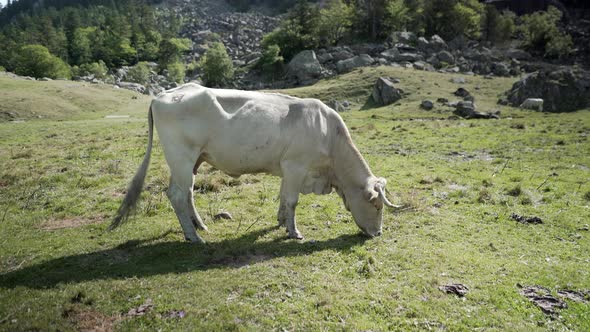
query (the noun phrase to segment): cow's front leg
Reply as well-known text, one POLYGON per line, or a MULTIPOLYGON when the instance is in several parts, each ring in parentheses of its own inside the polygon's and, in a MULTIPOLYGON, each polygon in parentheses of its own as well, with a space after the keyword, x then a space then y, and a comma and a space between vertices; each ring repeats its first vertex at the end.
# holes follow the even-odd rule
POLYGON ((278 217, 279 221, 279 225, 281 225, 281 219, 286 225, 289 238, 298 239, 303 239, 303 235, 299 231, 296 226, 295 210, 297 205, 302 182, 304 178, 305 173, 299 171, 298 167, 290 167, 288 164, 283 166, 283 177, 281 185, 279 214, 278 217))

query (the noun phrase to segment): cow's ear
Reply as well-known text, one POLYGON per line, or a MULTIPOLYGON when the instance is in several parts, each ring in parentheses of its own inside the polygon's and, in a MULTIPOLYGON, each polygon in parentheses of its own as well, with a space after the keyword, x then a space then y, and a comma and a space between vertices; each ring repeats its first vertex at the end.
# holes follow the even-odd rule
POLYGON ((371 187, 370 187, 366 190, 366 194, 365 192, 368 201, 372 203, 374 203, 379 197, 379 193, 371 187))

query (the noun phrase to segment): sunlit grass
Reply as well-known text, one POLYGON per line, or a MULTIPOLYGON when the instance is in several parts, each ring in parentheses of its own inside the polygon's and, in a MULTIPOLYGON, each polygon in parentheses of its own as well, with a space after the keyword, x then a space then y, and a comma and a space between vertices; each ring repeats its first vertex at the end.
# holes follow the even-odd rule
MULTIPOLYGON (((57 112, 21 123, 0 122, 0 330, 77 330, 96 317, 118 330, 444 330, 589 330, 590 304, 571 302, 555 318, 550 318, 521 295, 519 285, 542 285, 555 293, 558 289, 590 290, 590 242, 587 228, 590 218, 590 114, 587 110, 563 115, 527 112, 495 105, 498 94, 510 86, 513 80, 467 77, 465 88, 472 92, 482 112, 496 107, 502 111, 501 120, 465 120, 452 118, 451 110, 439 105, 432 112, 418 109, 421 99, 452 98, 457 85, 449 82, 452 75, 382 67, 358 71, 308 87, 286 91, 290 94, 351 101, 353 111, 343 114, 354 140, 376 175, 386 177, 392 202, 405 206, 398 211, 385 211, 383 236, 371 240, 363 237, 336 194, 324 196, 303 195, 298 208, 298 223, 306 241, 287 240, 284 230, 275 229, 279 178, 254 174, 234 180, 209 167, 202 167, 196 179, 196 206, 211 231, 203 234, 207 245, 187 245, 165 194, 168 173, 159 144, 155 149, 142 200, 136 217, 115 232, 104 232, 144 152, 147 139, 146 99, 130 99, 130 119, 105 119, 80 107, 74 122, 57 112), (378 75, 397 77, 408 96, 396 105, 371 109, 370 90, 378 75), (448 283, 464 283, 470 291, 463 299, 440 291, 438 287, 448 283), (543 225, 523 225, 510 218, 511 213, 542 218, 543 225), (142 316, 128 316, 128 312, 151 300, 154 307, 142 316), (233 220, 212 220, 221 211, 231 212, 233 220), (184 311, 184 318, 166 318, 172 311, 184 311), (53 228, 47 226, 56 224, 76 227, 53 228)), ((11 90, 5 98, 14 103, 14 90, 39 89, 43 82, 6 81, 11 90)), ((118 100, 120 92, 101 86, 102 95, 86 94, 98 106, 101 99, 118 100)))

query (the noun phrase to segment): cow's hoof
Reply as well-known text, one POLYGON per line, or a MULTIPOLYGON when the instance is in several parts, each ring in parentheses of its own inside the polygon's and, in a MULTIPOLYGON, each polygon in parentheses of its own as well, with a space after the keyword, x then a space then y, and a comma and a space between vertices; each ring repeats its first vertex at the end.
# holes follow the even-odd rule
POLYGON ((288 238, 292 239, 303 240, 304 238, 304 237, 301 233, 297 232, 293 233, 289 233, 288 238))
POLYGON ((199 236, 198 235, 194 236, 190 236, 190 237, 185 235, 185 240, 191 244, 205 244, 206 242, 199 236))

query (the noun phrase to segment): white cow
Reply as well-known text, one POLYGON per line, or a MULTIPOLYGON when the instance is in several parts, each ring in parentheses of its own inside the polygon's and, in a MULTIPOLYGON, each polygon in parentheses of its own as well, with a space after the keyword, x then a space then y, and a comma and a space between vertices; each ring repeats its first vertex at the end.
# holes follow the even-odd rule
POLYGON ((282 177, 278 215, 279 226, 286 225, 290 238, 303 239, 295 224, 295 209, 300 193, 329 194, 333 187, 343 200, 346 207, 351 212, 358 227, 369 236, 381 235, 383 205, 396 207, 387 200, 384 193, 386 180, 374 176, 363 158, 353 143, 344 122, 337 113, 316 99, 301 99, 279 94, 220 89, 210 89, 194 84, 187 84, 158 95, 151 105, 149 112, 149 136, 146 154, 109 229, 114 229, 127 219, 138 200, 148 168, 153 138, 153 124, 155 124, 171 174, 170 184, 167 193, 182 227, 186 239, 192 242, 204 242, 195 229, 208 230, 194 206, 193 197, 193 181, 199 165, 205 162, 234 177, 249 173, 266 173, 282 177))
POLYGON ((527 98, 520 106, 520 108, 536 110, 542 112, 543 110, 543 103, 544 103, 543 99, 537 98, 527 98))

